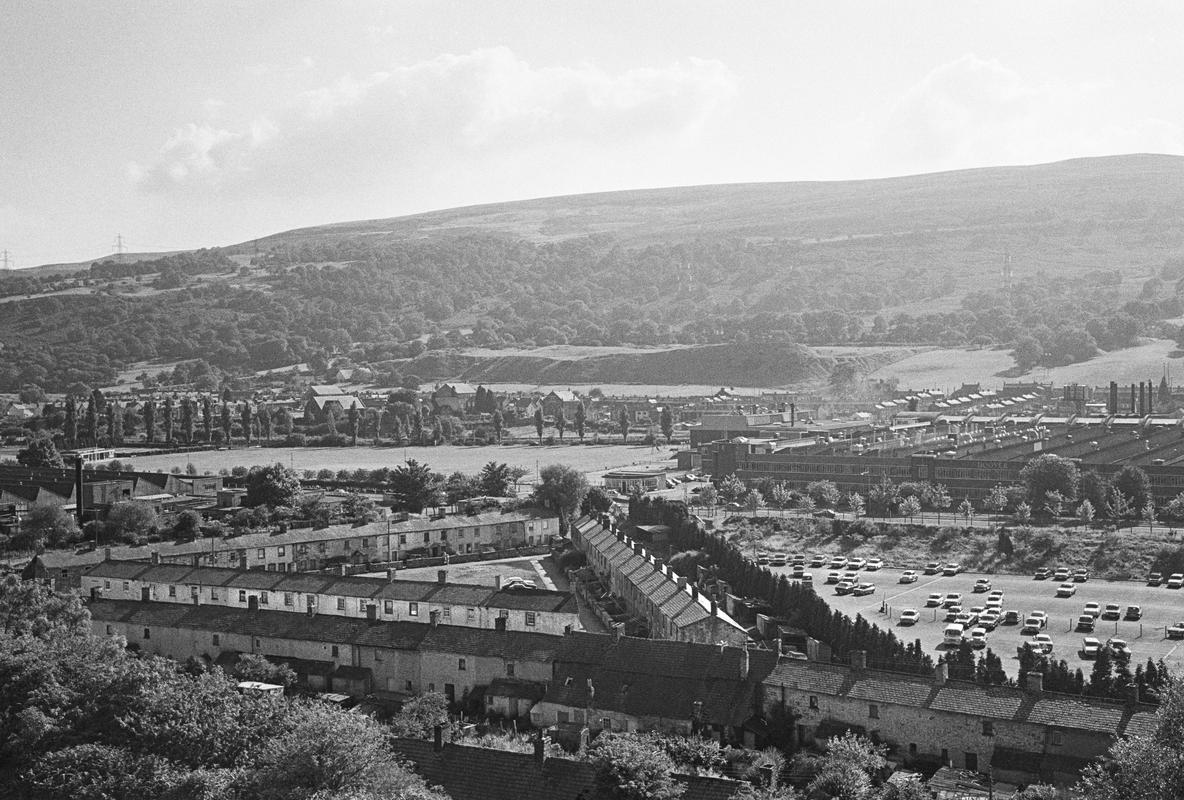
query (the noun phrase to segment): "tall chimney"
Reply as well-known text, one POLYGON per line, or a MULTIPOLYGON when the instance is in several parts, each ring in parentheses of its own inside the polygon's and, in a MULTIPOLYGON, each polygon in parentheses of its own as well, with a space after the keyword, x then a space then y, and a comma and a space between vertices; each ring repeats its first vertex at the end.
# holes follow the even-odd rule
POLYGON ((438 584, 442 585, 446 584, 447 580, 447 570, 437 570, 437 580, 438 584))
POLYGON ((791 402, 789 406, 790 410, 790 423, 791 427, 796 427, 796 403, 791 402))
POLYGON ((1136 386, 1133 382, 1130 386, 1130 413, 1133 417, 1137 412, 1137 405, 1136 386))
POLYGON ((1146 390, 1144 382, 1139 382, 1139 416, 1142 417, 1147 415, 1146 406, 1146 390))
POLYGON ((1111 381, 1109 387, 1109 394, 1108 411, 1110 415, 1117 415, 1118 411, 1118 385, 1116 381, 1111 381))
POLYGON ((697 601, 699 592, 697 585, 692 583, 690 586, 690 590, 692 599, 697 601))
POLYGON ((676 584, 679 591, 685 590, 687 585, 687 581, 686 577, 679 575, 676 580, 676 584))
POLYGON ((1147 386, 1147 414, 1149 415, 1154 412, 1154 405, 1155 391, 1153 382, 1149 379, 1146 384, 1147 386))
POLYGON ((1043 691, 1043 682, 1044 674, 1038 671, 1032 671, 1027 673, 1026 678, 1026 688, 1029 692, 1040 695, 1043 691))
POLYGON ((623 623, 615 623, 613 626, 613 634, 614 642, 619 642, 622 634, 623 628, 623 623))

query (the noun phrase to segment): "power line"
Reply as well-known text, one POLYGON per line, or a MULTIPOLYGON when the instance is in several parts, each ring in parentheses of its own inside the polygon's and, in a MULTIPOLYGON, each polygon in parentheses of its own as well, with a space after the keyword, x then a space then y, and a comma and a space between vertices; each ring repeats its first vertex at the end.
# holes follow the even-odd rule
POLYGON ((5 249, 0 254, 0 259, 3 263, 3 270, 8 271, 12 263, 10 257, 10 252, 5 249))
POLYGON ((113 247, 118 261, 122 263, 125 250, 123 238, 121 234, 117 234, 113 247))

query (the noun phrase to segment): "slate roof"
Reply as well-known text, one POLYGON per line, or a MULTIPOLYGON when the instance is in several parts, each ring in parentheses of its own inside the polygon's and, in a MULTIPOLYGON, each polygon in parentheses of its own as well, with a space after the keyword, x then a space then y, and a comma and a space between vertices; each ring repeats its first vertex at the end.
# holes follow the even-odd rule
POLYGON ((267 610, 258 611, 209 605, 195 606, 182 604, 100 600, 89 603, 92 619, 104 622, 116 622, 145 627, 161 626, 280 639, 326 642, 476 656, 488 656, 519 661, 550 662, 562 638, 546 634, 496 630, 402 621, 392 622, 326 615, 309 615, 267 610))
MULTIPOLYGON (((124 580, 135 580, 140 575, 150 570, 152 565, 134 561, 103 561, 87 570, 84 575, 95 578, 124 580)), ((51 553, 43 553, 42 556, 47 556, 51 553)), ((99 552, 100 558, 103 553, 99 552)))
POLYGON ((929 705, 932 709, 978 715, 984 717, 993 717, 1001 719, 1015 719, 1023 702, 1023 697, 1012 691, 999 691, 977 687, 948 685, 939 689, 929 705))
POLYGON ((1070 696, 1045 694, 1036 701, 1028 715, 1028 721, 1051 726, 1097 731, 1117 735, 1124 709, 1118 705, 1105 706, 1070 696))
MULTIPOLYGON (((429 784, 442 787, 453 800, 584 800, 595 796, 593 766, 587 762, 561 758, 548 758, 540 763, 532 753, 517 753, 446 743, 440 752, 435 752, 431 742, 407 739, 396 739, 393 748, 408 759, 429 784)), ((681 800, 729 800, 740 788, 740 783, 725 779, 681 775, 677 778, 687 786, 681 800)))
POLYGON ((778 664, 769 677, 769 684, 781 685, 807 692, 829 695, 838 695, 848 676, 848 671, 840 667, 796 660, 785 660, 778 664))
POLYGON ((874 702, 922 707, 926 705, 933 687, 929 681, 893 676, 869 677, 858 679, 847 692, 848 697, 874 702))
POLYGON ((1154 734, 1158 726, 1158 719, 1156 714, 1151 712, 1136 712, 1130 716, 1123 730, 1123 734, 1127 736, 1150 736, 1154 734))

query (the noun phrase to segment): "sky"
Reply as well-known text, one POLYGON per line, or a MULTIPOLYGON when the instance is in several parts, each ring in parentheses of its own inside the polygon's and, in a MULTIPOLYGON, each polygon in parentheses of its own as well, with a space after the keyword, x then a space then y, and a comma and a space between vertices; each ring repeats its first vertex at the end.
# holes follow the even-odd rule
POLYGON ((227 245, 301 226, 394 216, 481 203, 621 189, 754 181, 841 180, 1137 152, 1184 154, 1184 2, 1156 2, 789 2, 444 0, 371 2, 366 0, 79 2, 62 0, 5 0, 0 28, 0 245, 17 268, 110 255, 117 234, 133 253, 227 245))

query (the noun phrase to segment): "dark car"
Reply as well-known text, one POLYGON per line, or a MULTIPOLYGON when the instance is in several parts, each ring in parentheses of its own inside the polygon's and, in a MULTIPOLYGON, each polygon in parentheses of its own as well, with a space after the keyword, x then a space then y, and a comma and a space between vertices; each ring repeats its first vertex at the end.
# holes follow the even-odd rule
POLYGON ((1052 572, 1047 568, 1042 567, 1042 568, 1037 569, 1034 575, 1035 579, 1040 580, 1044 580, 1049 578, 1052 572))

